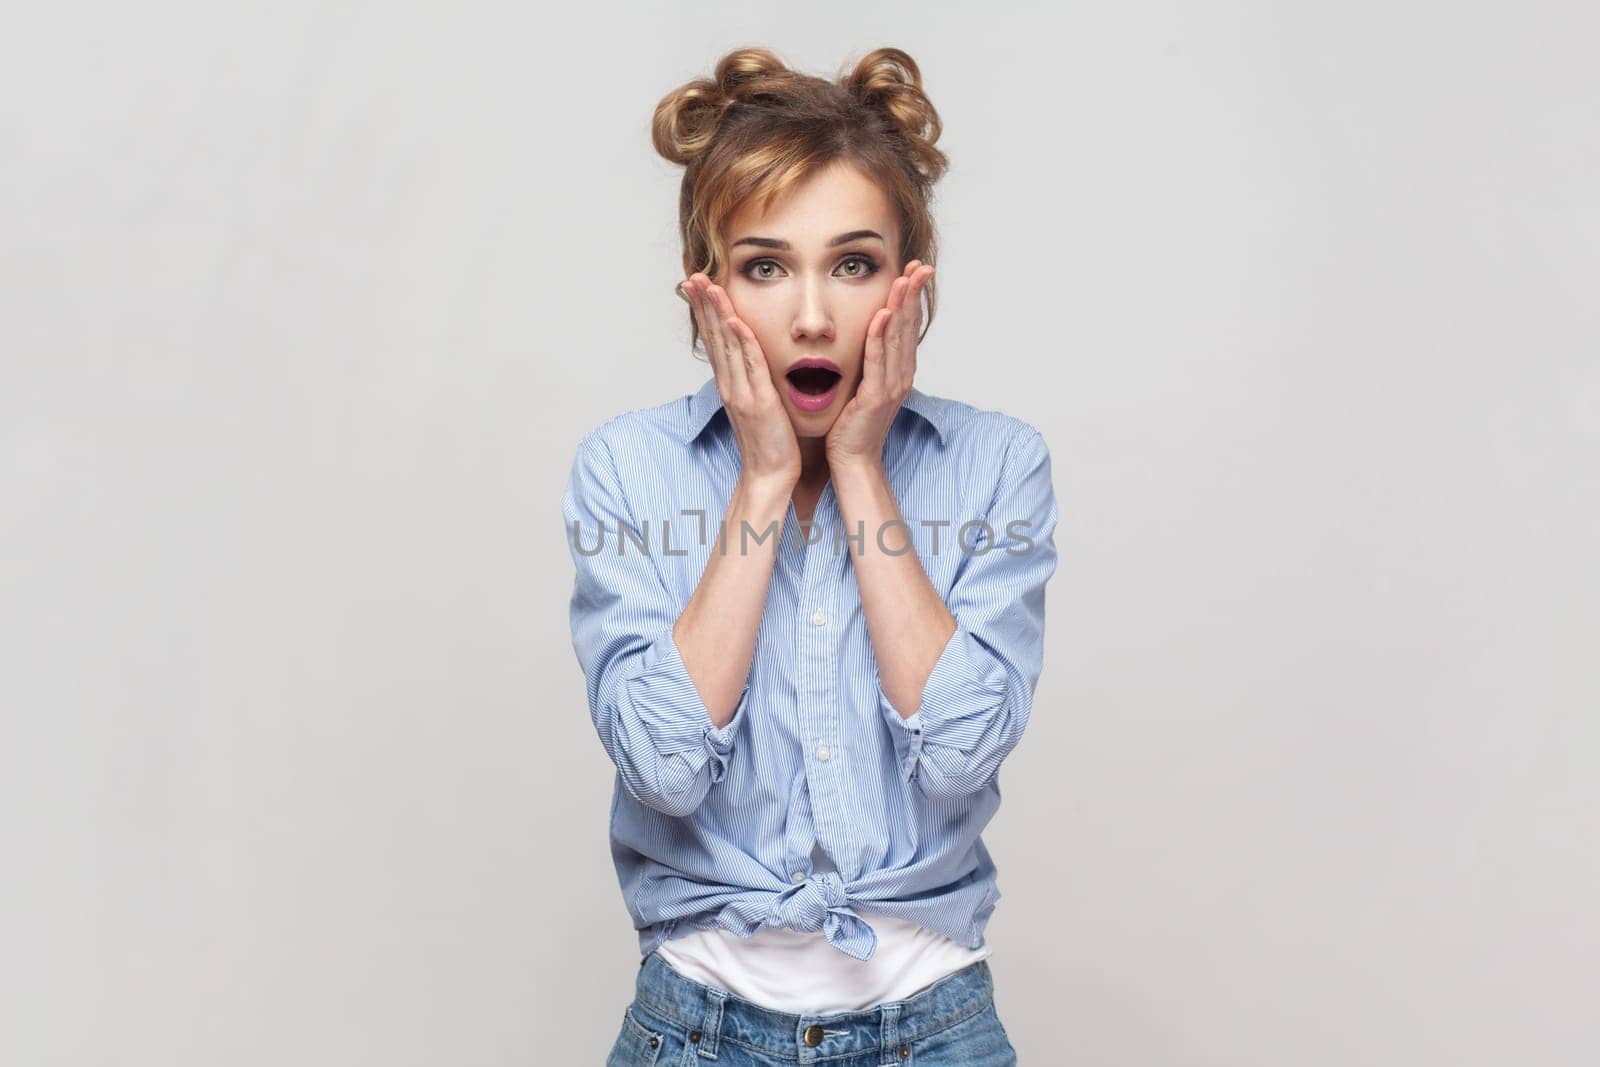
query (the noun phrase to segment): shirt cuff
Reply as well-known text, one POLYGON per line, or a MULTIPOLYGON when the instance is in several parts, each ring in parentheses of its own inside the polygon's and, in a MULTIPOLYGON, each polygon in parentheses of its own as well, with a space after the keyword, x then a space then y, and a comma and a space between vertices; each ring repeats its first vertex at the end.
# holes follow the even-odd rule
POLYGON ((909 716, 903 716, 879 685, 880 709, 906 743, 900 766, 904 781, 914 778, 926 738, 967 750, 975 748, 991 712, 1005 696, 1006 675, 1003 667, 957 619, 957 627, 945 645, 926 682, 920 707, 909 716))
POLYGON ((686 789, 698 774, 701 767, 709 763, 711 782, 721 781, 736 742, 750 694, 750 682, 743 686, 732 718, 724 727, 716 727, 683 661, 670 625, 645 651, 641 659, 643 672, 629 682, 633 690, 635 708, 650 710, 641 717, 665 763, 662 786, 668 793, 686 789))

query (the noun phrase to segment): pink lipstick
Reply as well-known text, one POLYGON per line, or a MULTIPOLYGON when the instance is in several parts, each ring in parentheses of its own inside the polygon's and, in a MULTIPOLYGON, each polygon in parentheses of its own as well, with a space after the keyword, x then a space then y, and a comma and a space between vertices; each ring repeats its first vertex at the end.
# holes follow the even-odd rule
POLYGON ((824 358, 806 357, 795 362, 786 373, 789 395, 796 407, 807 412, 819 412, 827 409, 837 396, 843 373, 836 364, 824 358))

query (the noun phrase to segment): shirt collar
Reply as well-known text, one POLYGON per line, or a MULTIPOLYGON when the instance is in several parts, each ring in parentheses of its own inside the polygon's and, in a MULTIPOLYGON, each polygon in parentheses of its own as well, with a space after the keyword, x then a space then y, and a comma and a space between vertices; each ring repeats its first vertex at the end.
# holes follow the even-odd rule
MULTIPOLYGON (((703 431, 717 412, 724 406, 713 374, 689 399, 683 430, 685 440, 692 443, 703 431)), ((941 446, 947 443, 949 426, 945 400, 925 393, 913 386, 902 403, 903 408, 908 409, 929 423, 937 433, 941 446)))

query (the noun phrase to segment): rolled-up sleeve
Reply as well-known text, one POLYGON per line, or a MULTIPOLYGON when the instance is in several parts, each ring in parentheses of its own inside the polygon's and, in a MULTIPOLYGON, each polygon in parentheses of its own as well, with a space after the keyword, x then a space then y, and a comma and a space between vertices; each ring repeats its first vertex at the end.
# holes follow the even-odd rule
POLYGON ((724 777, 751 690, 746 682, 731 722, 717 729, 686 667, 672 633, 681 609, 660 575, 647 537, 645 547, 621 535, 621 523, 644 535, 658 529, 659 519, 642 528, 628 505, 610 449, 595 430, 580 442, 562 502, 567 541, 577 571, 569 611, 574 650, 585 674, 590 715, 602 743, 629 793, 642 803, 671 816, 686 816, 699 807, 712 785, 724 777))
POLYGON ((929 675, 918 710, 904 717, 878 685, 880 710, 899 734, 902 776, 929 797, 945 799, 973 794, 994 780, 1001 765, 1023 736, 1042 668, 1046 585, 1056 566, 1055 530, 1058 517, 1048 448, 1039 432, 1029 425, 1018 432, 1007 448, 995 496, 985 519, 988 528, 974 527, 962 540, 971 551, 961 560, 946 603, 957 624, 929 675))

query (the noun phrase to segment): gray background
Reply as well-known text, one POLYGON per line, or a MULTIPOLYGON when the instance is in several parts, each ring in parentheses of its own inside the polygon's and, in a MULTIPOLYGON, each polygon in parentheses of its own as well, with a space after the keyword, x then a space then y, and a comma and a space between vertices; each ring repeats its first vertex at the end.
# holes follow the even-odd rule
POLYGON ((710 371, 689 356, 675 230, 677 170, 652 154, 647 122, 658 98, 738 44, 763 44, 817 74, 885 43, 921 62, 954 166, 940 190, 942 310, 920 353, 919 386, 1033 421, 1051 444, 1062 517, 1045 671, 1028 735, 1004 768, 1005 805, 987 833, 1005 896, 989 927, 1000 1012, 1026 1064, 1580 1064, 1600 1044, 1600 686, 1596 667, 1600 90, 1581 4, 1122 4, 1066 8, 704 4, 646 8, 259 3, 53 6, 14 13, 3 36, 0 459, 0 1063, 30 1065, 486 1065, 600 1062, 631 994, 638 948, 606 850, 612 769, 592 729, 566 624, 571 572, 557 505, 576 439, 611 414, 691 392, 710 371))

